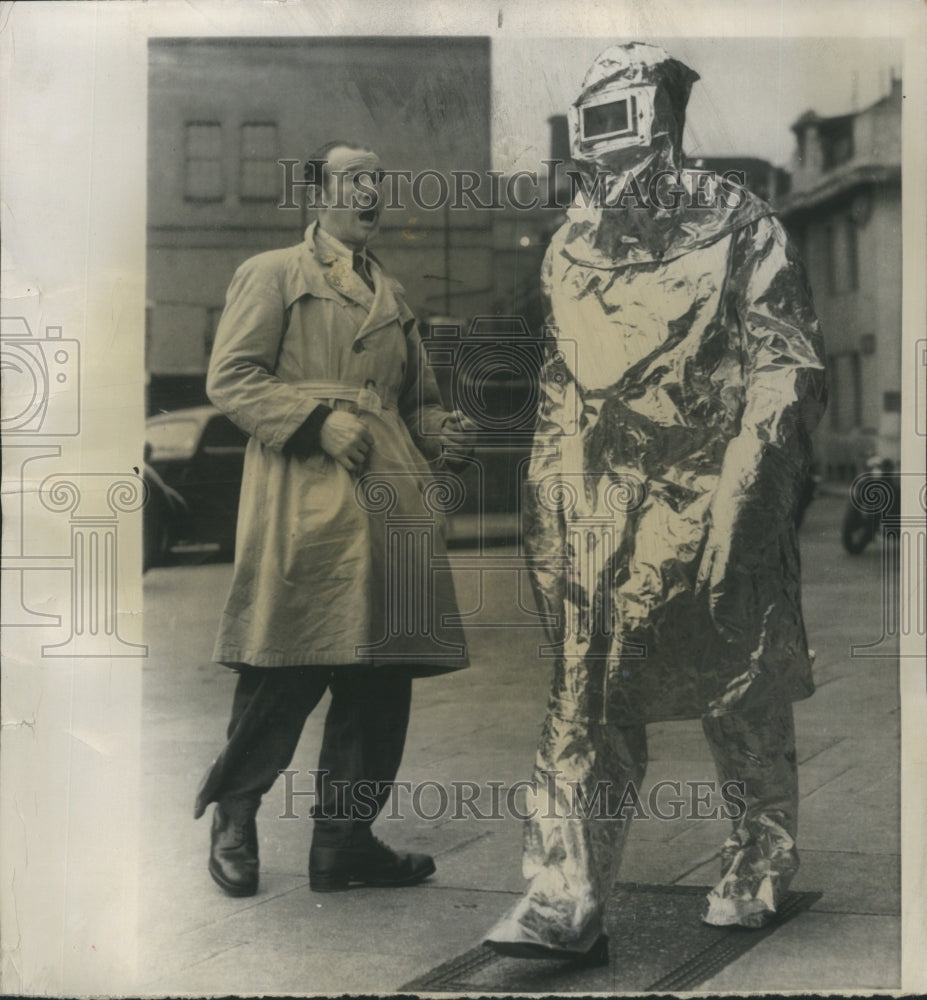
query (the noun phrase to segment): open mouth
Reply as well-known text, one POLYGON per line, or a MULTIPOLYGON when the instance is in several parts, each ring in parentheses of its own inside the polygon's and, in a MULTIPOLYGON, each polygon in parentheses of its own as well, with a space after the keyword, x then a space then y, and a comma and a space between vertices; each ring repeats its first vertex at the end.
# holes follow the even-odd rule
POLYGON ((375 208, 369 208, 359 212, 358 217, 362 222, 369 223, 375 223, 378 217, 378 210, 375 208))

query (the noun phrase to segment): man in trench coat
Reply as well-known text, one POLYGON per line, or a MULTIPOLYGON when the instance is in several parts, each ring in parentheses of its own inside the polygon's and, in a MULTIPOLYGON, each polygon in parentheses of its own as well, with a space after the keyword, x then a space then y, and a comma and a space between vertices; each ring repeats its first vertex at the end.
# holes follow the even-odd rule
POLYGON ((261 798, 291 761, 306 718, 329 688, 332 696, 322 742, 309 871, 313 891, 337 891, 356 883, 383 886, 414 885, 436 870, 431 856, 395 852, 372 834, 371 824, 386 801, 400 764, 410 708, 412 678, 460 669, 468 665, 462 631, 444 621, 458 612, 452 579, 447 566, 434 485, 446 451, 464 445, 472 425, 460 413, 444 411, 433 374, 422 360, 418 329, 400 286, 365 248, 381 220, 376 181, 380 161, 368 147, 340 141, 324 145, 306 164, 319 213, 299 246, 257 255, 239 266, 228 292, 209 367, 206 389, 212 401, 250 435, 245 458, 232 585, 222 616, 213 658, 239 671, 225 747, 208 772, 197 796, 196 817, 215 800, 208 871, 228 894, 245 897, 258 889, 258 848, 255 818, 261 798), (412 517, 431 527, 430 560, 401 562, 395 542, 396 518, 412 517))
POLYGON ((697 74, 656 46, 634 43, 610 47, 595 60, 570 111, 572 152, 590 196, 579 194, 548 250, 541 277, 557 341, 544 372, 539 423, 527 482, 525 536, 536 596, 550 624, 551 647, 556 653, 549 705, 536 755, 537 807, 526 828, 523 872, 530 882, 524 897, 490 930, 487 943, 504 954, 529 958, 606 959, 605 908, 647 762, 646 723, 700 717, 722 786, 730 789, 732 830, 721 852, 721 879, 708 895, 702 919, 711 924, 759 927, 771 920, 797 868, 798 789, 792 702, 813 693, 811 662, 802 618, 795 508, 810 458, 810 435, 825 405, 824 345, 802 265, 772 209, 730 178, 684 168, 681 145, 688 95, 697 74))

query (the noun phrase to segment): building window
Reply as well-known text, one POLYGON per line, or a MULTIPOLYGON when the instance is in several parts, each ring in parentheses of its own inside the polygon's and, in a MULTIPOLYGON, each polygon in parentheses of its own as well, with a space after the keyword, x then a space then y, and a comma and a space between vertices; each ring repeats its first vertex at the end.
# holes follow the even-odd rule
POLYGON ((862 371, 861 358, 858 351, 849 351, 832 354, 828 359, 829 379, 829 401, 828 408, 832 430, 839 433, 849 432, 862 426, 862 371))
POLYGON ((847 215, 844 226, 846 237, 846 257, 848 288, 854 291, 859 289, 858 231, 856 225, 851 216, 847 215))
POLYGON ((852 389, 852 425, 854 429, 862 426, 863 420, 862 409, 863 397, 861 356, 855 351, 850 353, 850 378, 852 389))
POLYGON ((858 229, 849 213, 844 213, 831 218, 825 228, 825 255, 827 290, 831 296, 858 290, 860 285, 858 229))
POLYGON ((276 122, 248 122, 241 125, 240 136, 240 196, 243 201, 277 201, 279 197, 280 171, 277 163, 278 151, 277 126, 276 122))
POLYGON ((185 157, 184 196, 187 201, 204 202, 221 202, 225 195, 225 182, 222 149, 223 140, 221 123, 214 121, 191 121, 185 123, 185 136, 184 153, 185 157))
POLYGON ((833 119, 819 124, 819 137, 822 161, 822 171, 828 171, 851 159, 854 153, 853 128, 853 119, 851 115, 843 118, 833 119))

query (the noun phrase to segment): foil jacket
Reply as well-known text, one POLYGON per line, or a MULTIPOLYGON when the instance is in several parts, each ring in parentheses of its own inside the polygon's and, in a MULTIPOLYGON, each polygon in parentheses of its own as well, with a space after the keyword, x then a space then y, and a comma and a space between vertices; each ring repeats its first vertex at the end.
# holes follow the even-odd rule
POLYGON ((799 553, 793 517, 799 489, 811 458, 810 434, 825 403, 823 344, 802 265, 769 207, 739 188, 740 206, 687 207, 654 220, 652 213, 576 207, 551 242, 541 274, 556 339, 542 376, 540 421, 526 487, 525 543, 534 563, 533 582, 541 606, 551 617, 550 635, 558 653, 554 691, 560 712, 623 724, 697 716, 756 705, 775 689, 797 700, 814 690, 800 602, 799 553))

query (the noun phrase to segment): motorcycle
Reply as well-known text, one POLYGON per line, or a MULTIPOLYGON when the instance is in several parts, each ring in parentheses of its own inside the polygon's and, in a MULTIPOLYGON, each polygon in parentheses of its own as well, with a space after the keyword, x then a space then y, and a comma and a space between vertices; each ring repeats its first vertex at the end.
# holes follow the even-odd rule
POLYGON ((883 518, 899 518, 901 501, 898 474, 891 459, 874 456, 867 461, 867 470, 855 479, 850 489, 850 497, 843 519, 841 538, 844 549, 851 555, 861 554, 880 530, 883 518))

